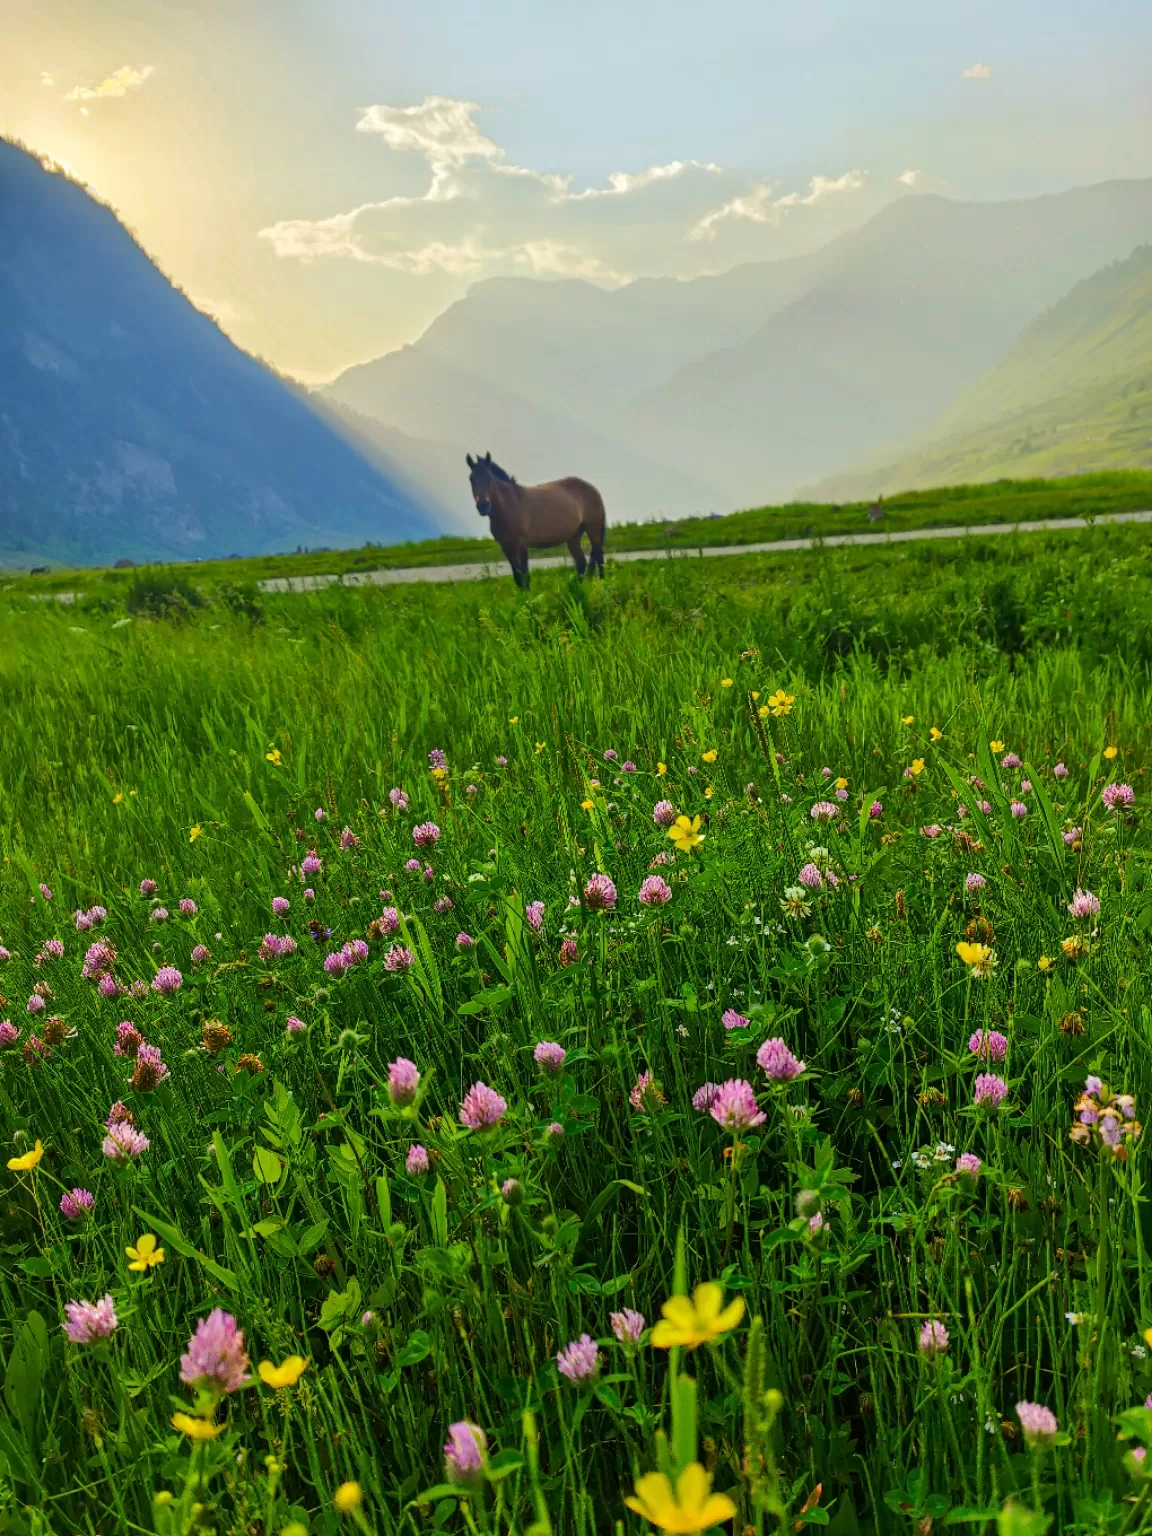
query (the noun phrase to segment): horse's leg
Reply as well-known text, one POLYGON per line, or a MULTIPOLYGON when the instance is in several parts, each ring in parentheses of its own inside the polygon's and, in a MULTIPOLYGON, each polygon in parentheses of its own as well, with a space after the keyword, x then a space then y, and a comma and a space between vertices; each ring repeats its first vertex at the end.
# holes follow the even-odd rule
POLYGON ((509 563, 514 580, 518 588, 523 585, 521 576, 519 551, 514 544, 509 543, 501 546, 509 563))
POLYGON ((577 574, 580 579, 584 577, 586 566, 586 562, 582 544, 583 527, 567 541, 567 545, 574 559, 577 574))
POLYGON ((518 553, 520 577, 520 583, 523 589, 528 591, 530 582, 528 558, 528 551, 526 547, 521 547, 518 553))

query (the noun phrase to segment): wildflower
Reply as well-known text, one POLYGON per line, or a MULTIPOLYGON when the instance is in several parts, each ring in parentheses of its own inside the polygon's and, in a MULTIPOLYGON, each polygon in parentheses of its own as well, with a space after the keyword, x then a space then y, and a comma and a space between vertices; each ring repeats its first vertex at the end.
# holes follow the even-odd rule
POLYGON ((781 1038, 775 1037, 763 1042, 757 1051, 757 1062, 770 1081, 778 1083, 790 1081, 806 1071, 805 1063, 799 1060, 789 1049, 781 1038))
POLYGON ((1010 801, 1009 807, 1010 813, 1014 819, 1019 820, 1025 818, 1028 814, 1028 808, 1025 803, 1016 799, 1010 801))
POLYGON ((883 803, 877 800, 872 803, 869 809, 869 820, 877 820, 883 813, 883 803))
POLYGON ((76 1187, 62 1196, 59 1205, 60 1213, 68 1220, 75 1221, 83 1219, 94 1208, 94 1196, 86 1189, 76 1187))
POLYGON ((739 1132, 753 1128, 763 1123, 766 1118, 765 1113, 759 1110, 751 1085, 746 1080, 734 1079, 719 1085, 709 1111, 713 1119, 725 1129, 732 1132, 739 1132))
POLYGON ((679 815, 668 829, 667 835, 674 843, 678 851, 690 852, 704 840, 705 834, 700 831, 701 819, 699 814, 691 819, 684 815, 679 815))
POLYGON ((986 879, 982 874, 975 872, 971 872, 966 875, 965 880, 965 891, 970 894, 975 894, 984 889, 986 885, 986 879))
POLYGON ((656 772, 657 776, 664 776, 667 772, 667 766, 665 763, 658 761, 656 765, 656 772))
POLYGON ((1134 789, 1126 783, 1112 783, 1104 788, 1101 795, 1102 802, 1109 811, 1128 808, 1134 803, 1134 789))
POLYGON ((216 1437, 222 1432, 224 1425, 214 1423, 210 1418, 178 1411, 171 1415, 170 1422, 173 1427, 193 1440, 208 1440, 216 1437))
POLYGON ((1003 1078, 991 1073, 982 1073, 976 1077, 974 1087, 974 1102, 977 1106, 994 1111, 998 1110, 1007 1095, 1008 1087, 1003 1078))
POLYGON ((320 872, 324 866, 316 849, 309 849, 300 865, 300 874, 302 880, 307 877, 320 872))
POLYGON ((649 1113, 652 1109, 661 1107, 666 1101, 659 1083, 655 1081, 650 1071, 646 1070, 639 1073, 635 1083, 629 1094, 629 1102, 637 1113, 649 1113))
POLYGON ((462 952, 467 952, 474 948, 475 942, 471 935, 465 932, 458 933, 454 942, 457 949, 462 952))
POLYGON ((562 941, 559 953, 559 962, 562 967, 567 967, 578 962, 578 947, 575 939, 568 937, 562 941))
POLYGON ((590 878, 584 888, 584 902, 592 911, 606 911, 614 908, 617 900, 617 890, 611 879, 606 875, 597 873, 590 878))
POLYGON ((739 1014, 736 1010, 729 1008, 722 1015, 721 1021, 724 1028, 728 1031, 750 1027, 750 1019, 739 1014))
POLYGON ((956 952, 975 979, 984 980, 989 977, 995 963, 995 955, 990 946, 980 943, 961 941, 956 944, 956 952))
POLYGON ((701 1113, 710 1112, 713 1103, 719 1090, 719 1085, 712 1082, 706 1082, 697 1090, 692 1099, 692 1108, 701 1113))
POLYGON ((939 823, 920 827, 920 835, 929 840, 934 840, 939 837, 943 830, 939 823))
POLYGON ((1077 888, 1067 908, 1070 915, 1077 919, 1097 915, 1101 909, 1100 899, 1090 891, 1077 888))
POLYGON ((1103 750, 1103 755, 1106 760, 1111 761, 1115 759, 1118 754, 1118 749, 1115 745, 1110 745, 1103 750))
POLYGON ((10 1171, 19 1172, 30 1171, 37 1167, 44 1154, 44 1148, 41 1140, 37 1139, 32 1149, 21 1155, 11 1158, 7 1162, 7 1166, 10 1171))
POLYGON ((659 1529, 672 1533, 697 1533, 733 1518, 737 1512, 735 1503, 728 1495, 711 1492, 711 1477, 700 1463, 694 1462, 683 1467, 674 1482, 663 1472, 650 1472, 636 1481, 633 1495, 625 1498, 627 1506, 659 1529))
POLYGON ((92 1302, 84 1300, 67 1302, 65 1306, 66 1321, 63 1325, 63 1330, 70 1341, 82 1345, 91 1345, 111 1335, 119 1325, 112 1297, 107 1293, 100 1301, 92 1302))
POLYGON ((417 847, 422 849, 435 846, 438 842, 441 834, 439 826, 432 822, 426 822, 416 826, 412 830, 413 841, 417 847))
POLYGON ((26 1007, 26 1011, 33 1014, 43 1011, 46 1005, 43 997, 34 992, 29 998, 26 1007))
POLYGON ((745 1303, 738 1297, 725 1308, 723 1304, 723 1290, 719 1284, 708 1282, 697 1286, 690 1300, 683 1296, 672 1297, 662 1305, 662 1320, 655 1325, 651 1340, 655 1348, 683 1347, 691 1349, 716 1340, 737 1326, 744 1314, 745 1303))
POLYGON ((766 708, 776 718, 790 714, 796 697, 788 694, 782 689, 778 689, 766 700, 766 708))
POLYGON ((816 864, 810 862, 803 865, 798 874, 798 880, 800 885, 810 890, 822 890, 824 886, 824 877, 816 864))
POLYGON ((340 836, 339 845, 342 851, 349 851, 360 847, 360 840, 352 830, 347 826, 342 829, 340 836))
POLYGON ((194 824, 189 831, 189 842, 193 844, 202 834, 202 828, 200 824, 194 824))
POLYGON ((206 962, 210 955, 210 950, 202 944, 194 946, 191 955, 194 968, 206 962))
POLYGON ((709 764, 714 763, 717 759, 717 753, 716 749, 711 749, 702 753, 702 761, 709 764))
POLYGON ((437 915, 446 915, 454 910, 455 905, 451 898, 445 895, 438 898, 433 905, 433 909, 437 915))
POLYGON ((1115 1094, 1096 1076, 1088 1076, 1082 1095, 1075 1106, 1076 1120, 1070 1132, 1070 1139, 1085 1145, 1089 1144, 1095 1136, 1102 1151, 1122 1161, 1128 1157, 1128 1144, 1139 1138, 1142 1128, 1135 1118, 1135 1100, 1131 1095, 1115 1094))
POLYGON ((785 888, 784 896, 780 900, 780 906, 783 913, 788 917, 794 919, 807 918, 811 913, 811 905, 807 898, 809 893, 801 886, 785 888))
POLYGON ((62 958, 65 952, 63 943, 56 939, 50 939, 45 942, 36 958, 36 963, 40 964, 44 961, 62 958))
POLYGON ((430 1168, 430 1161, 428 1151, 420 1144, 414 1144, 409 1150, 406 1156, 405 1166, 407 1173, 411 1176, 416 1177, 427 1173, 430 1168))
POLYGON ((591 798, 587 798, 581 802, 581 809, 588 811, 594 810, 595 802, 591 798))
POLYGON ((193 899, 185 897, 179 900, 179 911, 182 916, 188 917, 196 915, 198 911, 197 903, 193 899))
POLYGON ((500 1122, 507 1110, 506 1099, 482 1082, 478 1081, 470 1088, 461 1105, 459 1113, 459 1122, 469 1129, 482 1132, 491 1130, 500 1122))
POLYGON ((142 1044, 136 1053, 136 1063, 128 1084, 135 1093, 146 1093, 154 1091, 168 1075, 169 1070, 162 1060, 161 1052, 159 1047, 142 1044))
POLYGON ((558 1141, 563 1140, 565 1133, 564 1127, 558 1122, 552 1122, 545 1128, 545 1135, 551 1141, 558 1141))
POLYGON ((524 1194, 523 1186, 517 1178, 507 1178, 501 1186, 501 1196, 505 1203, 511 1206, 517 1206, 523 1202, 524 1194))
POLYGON ((412 1104, 415 1100, 418 1092, 421 1075, 415 1064, 411 1060, 401 1057, 393 1061, 389 1066, 388 1095, 393 1105, 404 1106, 412 1104))
POLYGON ((543 1070, 553 1073, 560 1071, 564 1063, 566 1052, 564 1047, 555 1042, 545 1041, 538 1043, 534 1049, 534 1060, 543 1070))
POLYGON ((1054 1414, 1046 1407, 1025 1401, 1016 1403, 1016 1410, 1027 1446, 1033 1450, 1047 1448, 1053 1444, 1058 1433, 1058 1422, 1054 1414))
POLYGON ((919 777, 923 773, 925 766, 925 760, 922 758, 915 758, 909 767, 905 769, 905 776, 915 778, 919 777))
POLYGON ((1053 769, 1053 773, 1056 778, 1061 780, 1067 778, 1070 771, 1062 761, 1056 764, 1053 769))
POLYGON ((304 1358, 297 1355, 289 1355, 279 1366, 274 1366, 271 1361, 265 1360, 258 1365, 258 1373, 262 1381, 268 1386, 274 1389, 282 1389, 293 1386, 297 1383, 307 1367, 308 1361, 304 1358))
POLYGON ((180 989, 183 979, 179 970, 171 966, 161 966, 152 980, 151 989, 162 995, 171 995, 180 989))
POLYGON ((1028 794, 1032 792, 1032 785, 1030 780, 1025 778, 1020 781, 1019 789, 1021 794, 1028 794))
POLYGON ((238 1059, 236 1065, 236 1075, 243 1073, 249 1075, 255 1075, 264 1072, 264 1065, 259 1056, 252 1053, 242 1053, 238 1059))
POLYGON ((972 1034, 968 1042, 968 1048, 970 1052, 984 1060, 1002 1062, 1006 1056, 1009 1042, 1006 1036, 996 1030, 988 1031, 980 1028, 972 1034))
POLYGON ((956 1172, 974 1179, 978 1177, 982 1166, 981 1159, 973 1153, 962 1153, 956 1160, 954 1166, 956 1172))
POLYGON ((81 974, 84 980, 96 980, 110 970, 116 959, 116 951, 111 944, 103 940, 98 940, 87 948, 81 974))
POLYGON ((483 1458, 487 1448, 487 1439, 483 1430, 469 1421, 459 1421, 449 1426, 448 1438, 443 1450, 446 1476, 453 1483, 474 1483, 483 1473, 483 1458))
POLYGON ((721 686, 726 689, 733 687, 733 680, 731 677, 721 678, 721 686))
POLYGON ((1016 753, 1009 752, 1001 759, 1000 766, 1005 769, 1014 769, 1022 766, 1022 761, 1016 753))
POLYGON ((139 1238, 135 1246, 126 1248, 127 1257, 132 1261, 128 1266, 131 1271, 144 1272, 164 1262, 166 1253, 163 1248, 157 1246, 157 1240, 154 1234, 146 1233, 139 1238))
POLYGON ((336 1512, 342 1514, 352 1514, 359 1510, 363 1502, 363 1494, 359 1483, 352 1481, 343 1482, 333 1494, 333 1507, 336 1512))
POLYGON ((577 1385, 586 1382, 595 1376, 599 1369, 599 1348, 587 1333, 583 1333, 578 1339, 571 1342, 560 1351, 556 1358, 558 1371, 570 1381, 577 1385))
POLYGON ((541 933, 546 908, 544 902, 536 900, 530 903, 524 909, 525 920, 535 933, 541 933))
POLYGON ((208 1054, 217 1054, 223 1051, 231 1044, 233 1037, 233 1031, 220 1020, 209 1020, 204 1023, 202 1034, 202 1047, 208 1054))
POLYGON ((181 1381, 193 1387, 206 1386, 217 1392, 226 1393, 235 1391, 249 1382, 249 1359, 245 1350, 244 1334, 231 1314, 217 1308, 200 1321, 181 1360, 181 1381))
POLYGON ((669 903, 672 898, 672 889, 660 875, 649 875, 644 879, 639 890, 637 899, 640 904, 647 907, 661 907, 669 903))
POLYGON ((828 801, 818 801, 810 808, 810 817, 819 824, 826 824, 835 820, 840 814, 839 806, 828 801))
POLYGON ((307 1027, 303 1020, 298 1017, 293 1015, 289 1015, 285 1022, 285 1029, 288 1034, 292 1036, 300 1035, 306 1032, 307 1027))
POLYGON ((111 1106, 105 1123, 107 1129, 111 1129, 115 1126, 122 1124, 135 1125, 135 1118, 131 1110, 120 1101, 116 1101, 111 1106))
POLYGON ((265 753, 265 759, 274 765, 280 765, 282 761, 281 751, 277 748, 273 747, 265 753))
POLYGON ((102 1150, 105 1157, 114 1162, 126 1163, 139 1157, 150 1145, 149 1139, 130 1122, 123 1121, 110 1126, 102 1144, 102 1150))
POLYGON ((415 963, 415 955, 410 949, 402 945, 393 944, 389 948, 384 959, 384 968, 391 973, 405 973, 412 968, 415 963))
POLYGON ((507 765, 507 758, 501 754, 495 760, 497 766, 502 767, 507 765))

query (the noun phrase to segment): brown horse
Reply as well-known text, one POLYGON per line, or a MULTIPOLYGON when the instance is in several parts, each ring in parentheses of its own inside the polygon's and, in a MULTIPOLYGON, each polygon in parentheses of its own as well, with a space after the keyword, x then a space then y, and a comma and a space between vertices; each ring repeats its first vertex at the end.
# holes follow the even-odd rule
POLYGON ((566 543, 573 556, 578 576, 584 576, 586 562, 581 540, 586 532, 591 542, 590 564, 604 576, 603 551, 606 523, 605 506, 599 492, 586 481, 571 477, 534 486, 521 486, 487 455, 475 460, 467 454, 472 494, 479 514, 490 519, 491 532, 508 559, 517 585, 525 589, 529 586, 528 550, 566 543))

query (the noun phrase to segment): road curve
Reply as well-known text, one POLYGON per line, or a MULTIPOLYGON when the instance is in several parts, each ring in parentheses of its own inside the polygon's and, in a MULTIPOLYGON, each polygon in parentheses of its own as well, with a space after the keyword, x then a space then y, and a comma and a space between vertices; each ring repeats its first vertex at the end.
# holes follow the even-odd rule
MULTIPOLYGON (((979 525, 941 527, 883 533, 836 534, 821 538, 799 538, 734 545, 674 549, 612 550, 609 543, 609 561, 617 563, 652 560, 710 558, 809 550, 821 547, 870 546, 950 538, 1081 529, 1097 524, 1152 523, 1152 509, 1104 515, 1096 519, 1066 518, 979 525)), ((270 578, 258 582, 260 589, 270 593, 307 593, 338 583, 348 587, 481 580, 509 574, 503 559, 479 563, 384 569, 370 571, 270 578)), ((572 565, 569 557, 549 556, 532 560, 531 569, 559 568, 572 565)))

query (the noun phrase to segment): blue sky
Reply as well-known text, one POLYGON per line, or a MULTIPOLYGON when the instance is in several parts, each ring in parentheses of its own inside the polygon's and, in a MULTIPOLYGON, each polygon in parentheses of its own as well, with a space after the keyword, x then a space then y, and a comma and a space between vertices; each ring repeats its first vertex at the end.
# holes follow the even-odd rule
POLYGON ((100 0, 44 0, 9 17, 0 73, 0 129, 67 163, 114 204, 170 274, 248 346, 303 377, 316 378, 411 339, 470 283, 491 274, 582 275, 610 284, 649 272, 684 276, 807 249, 864 220, 893 197, 935 192, 964 199, 1026 196, 1111 177, 1152 174, 1152 134, 1144 84, 1152 21, 1147 4, 957 0, 806 0, 802 3, 664 0, 374 3, 363 0, 100 0))

